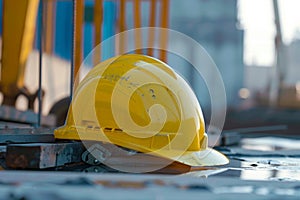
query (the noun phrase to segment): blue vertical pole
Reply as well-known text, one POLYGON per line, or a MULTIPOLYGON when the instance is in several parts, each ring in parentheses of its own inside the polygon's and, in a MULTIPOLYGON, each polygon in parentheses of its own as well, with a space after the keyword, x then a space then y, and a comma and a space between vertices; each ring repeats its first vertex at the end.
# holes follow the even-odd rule
POLYGON ((39 32, 40 32, 39 43, 39 75, 38 92, 38 127, 42 126, 41 125, 42 111, 42 65, 43 47, 43 0, 41 0, 40 3, 40 21, 39 19, 40 23, 39 32))

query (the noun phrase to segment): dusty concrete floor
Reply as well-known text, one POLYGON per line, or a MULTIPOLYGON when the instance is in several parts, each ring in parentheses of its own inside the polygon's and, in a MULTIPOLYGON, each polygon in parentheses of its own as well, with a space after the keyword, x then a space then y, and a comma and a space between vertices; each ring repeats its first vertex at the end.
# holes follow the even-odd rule
POLYGON ((205 170, 177 175, 155 175, 116 173, 107 172, 103 171, 100 173, 91 172, 87 173, 77 171, 34 171, 4 170, 0 171, 0 199, 95 199, 209 199, 234 199, 238 198, 249 199, 299 199, 300 193, 300 138, 274 137, 269 137, 243 138, 239 145, 223 147, 217 147, 217 149, 227 155, 230 160, 230 164, 205 170))

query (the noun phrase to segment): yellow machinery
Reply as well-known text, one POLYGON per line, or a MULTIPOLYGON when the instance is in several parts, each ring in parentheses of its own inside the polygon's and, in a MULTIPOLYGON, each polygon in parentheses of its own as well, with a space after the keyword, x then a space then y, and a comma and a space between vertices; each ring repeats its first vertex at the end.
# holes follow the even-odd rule
POLYGON ((27 58, 33 47, 34 36, 37 14, 39 0, 4 0, 2 44, 2 54, 1 77, 0 88, 3 95, 3 105, 15 106, 18 95, 24 95, 28 100, 28 108, 33 110, 33 103, 37 96, 37 92, 33 94, 29 92, 24 84, 24 75, 27 58))
MULTIPOLYGON (((0 90, 3 95, 3 103, 1 104, 14 107, 19 96, 21 95, 25 96, 28 102, 28 109, 34 110, 34 102, 39 96, 39 121, 41 117, 42 90, 40 85, 36 92, 31 93, 24 84, 25 68, 27 59, 33 47, 34 38, 39 0, 4 0, 3 11, 2 62, 1 73, 0 90)), ((71 97, 73 90, 73 83, 75 88, 78 83, 76 79, 82 60, 82 30, 84 14, 84 0, 74 0, 73 3, 74 14, 73 18, 74 22, 73 45, 73 55, 71 63, 71 97)), ((121 0, 117 2, 120 15, 117 24, 117 31, 121 32, 127 30, 126 20, 126 14, 133 11, 126 10, 126 5, 131 4, 135 15, 134 20, 134 28, 140 28, 142 19, 141 6, 144 1, 136 0, 121 0)), ((149 26, 159 26, 164 28, 168 28, 168 14, 169 0, 147 0, 149 3, 150 14, 149 21, 149 26), (157 9, 160 3, 160 12, 157 16, 157 9), (161 20, 155 18, 160 15, 161 20), (160 24, 155 24, 158 20, 160 24)), ((43 1, 43 10, 47 7, 45 20, 43 16, 42 23, 46 21, 46 26, 41 25, 45 32, 45 41, 41 41, 40 44, 45 44, 45 48, 41 45, 40 55, 44 51, 48 52, 51 51, 52 29, 51 14, 54 13, 52 0, 43 1)), ((103 0, 95 0, 94 9, 94 45, 96 46, 101 42, 102 38, 103 8, 103 0)), ((66 115, 69 102, 69 98, 65 98, 53 105, 50 114, 55 114, 57 118, 57 125, 62 125, 66 115)), ((127 47, 127 42, 126 37, 117 42, 117 53, 125 52, 127 47)), ((165 31, 160 36, 160 42, 166 46, 167 36, 165 31)), ((158 58, 166 62, 166 51, 161 51, 158 58)), ((142 41, 142 36, 140 32, 136 30, 136 43, 142 41)), ((155 38, 154 33, 149 32, 149 43, 154 43, 155 38)), ((148 55, 153 56, 153 50, 148 48, 148 55)), ((135 53, 141 53, 141 49, 137 49, 135 53)), ((94 60, 98 63, 101 60, 94 60)))

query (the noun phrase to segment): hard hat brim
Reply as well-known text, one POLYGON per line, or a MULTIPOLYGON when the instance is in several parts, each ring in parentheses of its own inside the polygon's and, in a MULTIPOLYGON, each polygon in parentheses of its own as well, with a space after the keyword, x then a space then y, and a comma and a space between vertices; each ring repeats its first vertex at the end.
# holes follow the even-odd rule
POLYGON ((195 152, 188 152, 184 153, 184 155, 180 157, 178 161, 191 166, 211 166, 224 165, 229 163, 229 161, 227 157, 221 153, 211 148, 207 148, 207 149, 195 152))
POLYGON ((160 150, 159 156, 166 157, 175 161, 191 166, 214 166, 225 165, 229 163, 229 161, 227 157, 221 153, 211 148, 206 148, 206 149, 199 151, 187 151, 180 156, 175 157, 170 155, 168 152, 161 152, 160 150))

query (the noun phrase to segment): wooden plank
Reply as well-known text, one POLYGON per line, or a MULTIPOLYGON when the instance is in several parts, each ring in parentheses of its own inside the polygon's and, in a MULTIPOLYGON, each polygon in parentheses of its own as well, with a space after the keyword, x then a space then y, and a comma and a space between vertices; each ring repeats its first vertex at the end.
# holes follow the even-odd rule
MULTIPOLYGON (((54 142, 55 140, 52 129, 41 128, 37 128, 39 129, 27 127, 29 128, 6 128, 0 129, 0 144, 15 143, 26 143, 45 142, 54 142)), ((1 153, 1 149, 0 147, 0 151, 1 153)))
POLYGON ((8 168, 19 169, 41 169, 57 167, 77 163, 78 165, 82 164, 82 160, 94 167, 99 166, 100 163, 116 169, 122 169, 128 172, 158 173, 169 174, 182 174, 190 171, 211 169, 208 167, 203 167, 193 168, 187 165, 164 158, 152 155, 123 150, 112 144, 98 142, 93 148, 89 148, 89 152, 92 152, 97 155, 97 159, 87 152, 81 142, 69 142, 67 143, 45 143, 23 144, 11 144, 7 146, 6 155, 6 165, 8 168), (85 157, 84 154, 88 154, 85 157))
POLYGON ((3 127, 3 129, 0 125, 0 135, 5 134, 13 134, 17 135, 24 134, 32 134, 30 135, 37 134, 46 134, 51 133, 53 136, 53 129, 45 128, 41 128, 25 127, 19 127, 15 128, 3 127))
POLYGON ((6 146, 0 146, 0 171, 6 169, 5 160, 6 150, 6 146))
POLYGON ((180 174, 189 172, 191 171, 212 169, 209 167, 193 167, 165 158, 148 154, 126 150, 109 143, 98 142, 96 143, 90 143, 86 142, 85 145, 90 146, 87 151, 83 153, 82 158, 83 161, 91 165, 98 165, 101 163, 112 168, 117 169, 122 169, 128 172, 138 173, 139 172, 145 173, 170 174, 180 174), (96 159, 94 155, 98 157, 96 159))
POLYGON ((54 142, 55 140, 53 133, 32 134, 28 133, 25 133, 23 134, 0 134, 0 144, 15 143, 28 143, 45 142, 54 142))
POLYGON ((23 144, 12 144, 7 146, 6 160, 6 164, 8 168, 21 169, 42 169, 56 167, 61 166, 72 163, 77 163, 81 162, 81 156, 85 149, 82 143, 78 142, 69 142, 67 143, 45 143, 23 144))

